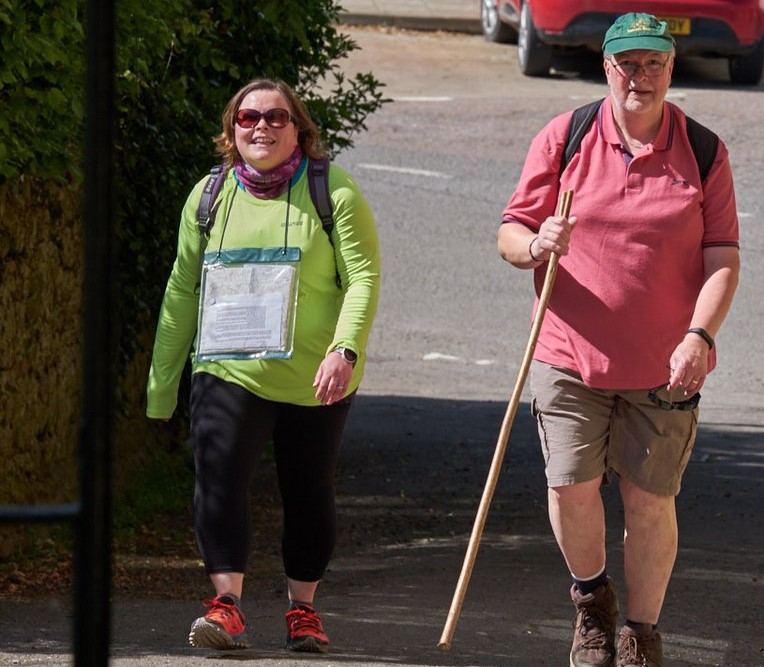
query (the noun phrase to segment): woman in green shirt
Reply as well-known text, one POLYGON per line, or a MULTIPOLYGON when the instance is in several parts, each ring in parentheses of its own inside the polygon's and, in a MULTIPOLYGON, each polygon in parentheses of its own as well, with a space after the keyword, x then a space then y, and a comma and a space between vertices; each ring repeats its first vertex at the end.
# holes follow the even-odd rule
POLYGON ((206 243, 200 319, 200 270, 203 250, 196 215, 207 178, 194 186, 181 215, 177 255, 162 302, 148 383, 147 416, 168 420, 176 407, 179 381, 188 355, 192 349, 191 429, 196 471, 194 510, 197 542, 216 595, 204 603, 209 612, 194 621, 189 638, 191 645, 212 648, 245 648, 248 644, 240 601, 250 541, 248 487, 267 441, 272 440, 284 511, 282 548, 289 600, 287 649, 323 653, 329 642, 312 602, 337 540, 334 479, 345 420, 364 370, 365 350, 378 301, 380 277, 379 247, 373 215, 356 182, 336 164, 329 167, 328 181, 334 224, 328 235, 311 199, 307 161, 323 157, 317 128, 297 95, 283 82, 257 79, 238 91, 230 100, 222 116, 222 132, 214 139, 228 172, 214 203, 218 213, 206 243), (287 266, 288 281, 274 283, 267 297, 243 289, 270 267, 287 266), (288 256, 288 264, 243 264, 247 279, 235 272, 242 258, 288 256), (252 344, 251 328, 265 331, 268 344, 252 344), (224 353, 206 340, 232 342, 224 353), (235 298, 223 300, 215 289, 225 296, 238 289, 235 298), (270 317, 274 297, 280 305, 270 317))

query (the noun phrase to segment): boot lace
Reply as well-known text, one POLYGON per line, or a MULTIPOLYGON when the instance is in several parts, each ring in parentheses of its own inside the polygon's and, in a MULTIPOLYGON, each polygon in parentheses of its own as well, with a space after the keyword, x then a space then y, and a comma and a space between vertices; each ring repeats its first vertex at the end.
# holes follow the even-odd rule
POLYGON ((620 648, 619 659, 620 662, 625 665, 644 665, 643 655, 639 649, 637 638, 629 635, 621 644, 620 648))
POLYGON ((605 628, 607 624, 604 615, 596 613, 595 609, 587 608, 581 608, 578 613, 578 617, 574 623, 574 627, 579 623, 579 633, 583 639, 580 645, 582 648, 595 649, 606 647, 608 640, 608 636, 605 628))

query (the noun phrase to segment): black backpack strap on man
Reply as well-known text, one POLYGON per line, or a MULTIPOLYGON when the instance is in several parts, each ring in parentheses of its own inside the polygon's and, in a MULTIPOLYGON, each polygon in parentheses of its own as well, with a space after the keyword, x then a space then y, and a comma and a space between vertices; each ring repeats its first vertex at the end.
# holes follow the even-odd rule
POLYGON ((709 173, 717 154, 719 138, 715 133, 690 117, 686 115, 687 131, 687 135, 697 162, 701 178, 701 183, 705 182, 706 178, 709 173))
MULTIPOLYGON (((717 152, 719 138, 715 133, 690 117, 686 115, 688 138, 696 160, 701 178, 701 182, 705 181, 712 166, 717 152)), ((604 99, 600 99, 575 109, 572 115, 565 144, 559 172, 561 174, 580 147, 580 143, 592 124, 604 99)))

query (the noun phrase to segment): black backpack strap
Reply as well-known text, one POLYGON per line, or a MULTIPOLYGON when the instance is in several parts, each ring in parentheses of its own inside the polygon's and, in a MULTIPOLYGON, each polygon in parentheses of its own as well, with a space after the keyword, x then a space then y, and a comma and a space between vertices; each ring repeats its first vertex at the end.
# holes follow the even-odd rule
POLYGON ((581 141, 591 126, 604 99, 604 98, 574 109, 571 119, 561 161, 559 173, 561 174, 580 147, 581 141))
MULTIPOLYGON (((330 196, 328 180, 329 170, 329 161, 326 157, 319 159, 308 159, 308 173, 310 196, 325 230, 330 237, 334 225, 333 208, 330 196)), ((204 186, 196 214, 197 222, 203 234, 209 234, 214 224, 217 208, 216 199, 227 173, 226 167, 221 164, 213 167, 204 186)))
POLYGON ((309 159, 308 164, 308 176, 310 193, 311 199, 322 222, 323 226, 331 241, 331 233, 334 227, 333 208, 330 196, 329 185, 329 162, 328 158, 323 158, 319 159, 309 159))
MULTIPOLYGON (((308 180, 311 199, 322 222, 323 227, 333 245, 331 234, 334 226, 333 211, 329 188, 329 158, 308 159, 308 180)), ((216 200, 227 174, 227 168, 221 164, 213 167, 204 186, 198 207, 196 217, 200 233, 200 275, 204 252, 206 245, 206 237, 210 232, 214 224, 217 210, 219 204, 216 200)), ((339 273, 337 279, 339 285, 339 273)))
POLYGON ((693 151, 698 167, 701 179, 701 184, 705 181, 716 157, 718 149, 719 137, 712 131, 690 117, 686 116, 687 133, 688 139, 693 151))
POLYGON ((219 204, 216 200, 227 174, 226 165, 218 164, 211 169, 203 190, 196 213, 196 219, 199 231, 199 269, 198 274, 199 280, 195 287, 195 293, 199 293, 202 269, 207 242, 207 238, 214 224, 217 210, 219 204))
MULTIPOLYGON (((329 184, 329 167, 330 163, 328 158, 308 159, 308 180, 311 199, 321 221, 330 243, 334 246, 332 232, 334 227, 333 208, 330 195, 329 184)), ((341 288, 341 278, 337 269, 336 278, 337 286, 341 288)))
POLYGON ((216 199, 227 173, 226 166, 221 164, 215 166, 211 169, 203 190, 197 210, 196 219, 199 226, 201 236, 208 235, 214 224, 215 216, 217 210, 216 199))
MULTIPOLYGON (((718 148, 719 137, 712 131, 690 117, 686 115, 687 135, 697 163, 702 183, 706 179, 715 159, 718 148)), ((589 129, 603 101, 601 99, 573 110, 560 167, 560 175, 579 148, 583 137, 589 129)))

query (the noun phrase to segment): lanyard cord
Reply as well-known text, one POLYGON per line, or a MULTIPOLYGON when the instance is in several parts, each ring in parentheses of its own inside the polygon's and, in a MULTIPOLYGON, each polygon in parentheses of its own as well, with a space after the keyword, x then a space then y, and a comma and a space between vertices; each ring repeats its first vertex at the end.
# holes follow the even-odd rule
MULTIPOLYGON (((222 251, 222 246, 234 198, 239 188, 238 184, 234 189, 233 193, 228 203, 226 210, 221 236, 217 253, 217 258, 218 260, 222 251)), ((287 254, 288 242, 289 220, 292 182, 290 178, 287 193, 285 227, 284 244, 282 251, 283 256, 287 254)))
POLYGON ((222 246, 228 222, 234 199, 237 193, 239 188, 238 183, 234 188, 232 195, 228 202, 224 219, 223 227, 217 252, 217 256, 216 260, 219 260, 222 250, 222 246))
POLYGON ((287 192, 286 213, 285 224, 284 247, 282 251, 283 256, 287 254, 288 240, 289 222, 289 218, 291 197, 292 179, 290 179, 287 192))

